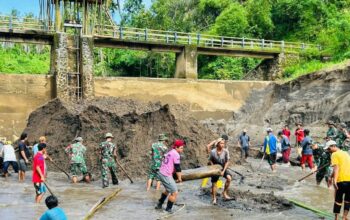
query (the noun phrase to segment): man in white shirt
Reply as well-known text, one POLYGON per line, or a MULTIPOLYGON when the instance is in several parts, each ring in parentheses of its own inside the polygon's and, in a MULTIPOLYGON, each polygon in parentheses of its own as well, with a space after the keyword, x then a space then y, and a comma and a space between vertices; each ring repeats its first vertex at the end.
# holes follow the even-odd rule
POLYGON ((11 141, 6 141, 5 144, 0 152, 0 155, 2 155, 4 159, 3 166, 3 172, 5 177, 9 176, 8 175, 8 169, 10 165, 11 165, 15 172, 18 173, 18 166, 16 157, 14 148, 13 147, 11 141))

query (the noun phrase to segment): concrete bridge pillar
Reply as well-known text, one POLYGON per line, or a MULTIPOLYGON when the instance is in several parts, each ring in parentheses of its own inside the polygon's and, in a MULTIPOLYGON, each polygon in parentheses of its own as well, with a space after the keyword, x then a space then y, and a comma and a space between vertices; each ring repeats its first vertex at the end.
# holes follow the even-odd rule
POLYGON ((57 33, 54 37, 54 41, 51 50, 51 72, 54 77, 54 79, 55 97, 67 100, 69 99, 68 82, 68 76, 67 78, 68 70, 68 35, 64 33, 57 33))
POLYGON ((290 65, 290 64, 299 62, 299 56, 298 54, 294 54, 280 53, 275 58, 271 59, 266 59, 261 62, 254 70, 247 74, 247 76, 243 79, 250 80, 260 80, 271 81, 282 78, 283 73, 286 66, 290 65))
POLYGON ((93 66, 94 62, 93 49, 94 45, 93 44, 93 38, 91 37, 82 37, 81 40, 81 66, 80 71, 82 78, 82 90, 83 98, 85 99, 89 99, 93 97, 94 97, 94 79, 93 66))
POLYGON ((197 66, 197 56, 198 56, 197 52, 197 48, 194 46, 185 46, 182 51, 181 53, 177 53, 176 56, 176 63, 175 78, 198 79, 197 66))

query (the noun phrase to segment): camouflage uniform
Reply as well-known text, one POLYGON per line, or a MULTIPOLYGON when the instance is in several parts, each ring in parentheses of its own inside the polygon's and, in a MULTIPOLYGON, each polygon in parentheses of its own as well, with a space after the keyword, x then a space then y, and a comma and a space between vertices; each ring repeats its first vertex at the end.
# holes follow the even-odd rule
POLYGON ((328 132, 327 130, 326 136, 332 138, 330 139, 335 141, 337 136, 337 129, 334 127, 329 127, 328 132))
POLYGON ((166 146, 162 143, 164 142, 158 141, 160 142, 153 143, 151 148, 152 150, 151 154, 152 158, 149 169, 149 179, 152 179, 157 178, 157 172, 158 172, 162 162, 164 155, 167 151, 168 150, 166 146))
POLYGON ((316 173, 316 180, 318 184, 320 184, 324 177, 327 182, 329 180, 327 179, 331 176, 332 170, 331 166, 330 168, 331 157, 330 153, 323 150, 324 145, 319 145, 318 144, 319 148, 314 150, 314 155, 315 161, 318 167, 319 168, 323 166, 328 164, 329 165, 320 170, 316 173))
POLYGON ((346 143, 345 141, 347 138, 347 132, 345 131, 339 130, 339 131, 336 137, 337 146, 342 150, 344 151, 348 151, 349 149, 349 143, 346 143))
POLYGON ((73 177, 78 175, 81 172, 84 176, 88 173, 87 170, 86 164, 84 159, 84 155, 86 151, 86 147, 81 143, 79 142, 77 142, 73 144, 68 146, 65 150, 66 153, 69 154, 70 158, 70 171, 73 177))
POLYGON ((101 169, 102 181, 103 187, 108 187, 109 183, 108 170, 110 170, 111 175, 113 184, 118 184, 118 180, 116 176, 117 170, 116 164, 115 162, 113 153, 116 148, 114 144, 110 142, 106 141, 101 143, 99 147, 101 158, 101 169))

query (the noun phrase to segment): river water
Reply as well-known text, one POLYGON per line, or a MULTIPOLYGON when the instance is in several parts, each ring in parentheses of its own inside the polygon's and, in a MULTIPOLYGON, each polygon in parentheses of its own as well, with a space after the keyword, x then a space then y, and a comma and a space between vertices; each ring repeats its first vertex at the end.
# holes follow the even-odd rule
MULTIPOLYGON (((49 172, 48 177, 48 183, 51 189, 57 196, 60 202, 59 206, 64 209, 69 219, 83 219, 86 214, 99 199, 113 192, 118 188, 122 188, 122 191, 110 202, 97 212, 92 219, 155 219, 164 218, 167 214, 164 212, 155 210, 154 207, 161 192, 153 189, 148 192, 145 191, 145 184, 141 181, 132 184, 127 180, 122 181, 118 186, 110 185, 109 188, 102 189, 100 180, 95 181, 90 184, 83 183, 74 185, 70 184, 65 175, 60 173, 49 172)), ((185 204, 184 208, 166 219, 169 219, 237 219, 285 219, 323 219, 309 211, 297 207, 284 211, 275 210, 275 212, 263 213, 257 210, 245 211, 234 209, 223 208, 219 206, 212 206, 210 203, 210 198, 201 197, 202 191, 200 190, 201 180, 190 181, 179 184, 179 192, 178 203, 185 204)), ((283 185, 284 190, 273 190, 275 195, 279 195, 299 201, 316 208, 330 212, 332 211, 333 197, 334 190, 326 188, 325 182, 317 187, 313 176, 299 184, 295 180, 308 173, 302 171, 297 167, 287 167, 282 165, 278 167, 278 172, 271 177, 275 177, 276 181, 271 181, 270 184, 283 185), (284 181, 279 182, 278 178, 288 179, 288 184, 284 181)), ((8 179, 0 178, 0 220, 34 219, 38 219, 46 209, 44 201, 40 204, 34 204, 34 190, 31 180, 31 172, 28 172, 26 180, 23 184, 17 181, 17 174, 13 174, 8 179)), ((261 179, 271 179, 264 175, 270 172, 267 163, 260 164, 258 160, 250 159, 249 161, 256 172, 251 173, 246 179, 246 184, 238 185, 238 181, 233 181, 231 188, 238 188, 241 190, 249 190, 255 193, 262 193, 273 191, 270 189, 259 189, 256 187, 251 187, 249 183, 261 181, 261 179), (259 172, 259 176, 255 175, 259 172)), ((246 169, 246 167, 233 167, 241 171, 246 169)), ((178 205, 174 208, 179 209, 178 205)))

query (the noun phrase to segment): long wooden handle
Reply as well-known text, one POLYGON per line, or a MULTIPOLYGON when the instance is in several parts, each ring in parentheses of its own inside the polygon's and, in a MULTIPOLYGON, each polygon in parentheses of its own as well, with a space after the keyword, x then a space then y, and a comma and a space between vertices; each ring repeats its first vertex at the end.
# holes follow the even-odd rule
POLYGON ((320 167, 320 168, 313 172, 305 176, 298 180, 298 182, 299 182, 307 178, 315 173, 319 172, 321 170, 326 167, 330 165, 329 163, 328 163, 324 165, 320 167))
POLYGON ((114 158, 119 167, 120 167, 125 174, 127 176, 131 183, 135 183, 134 182, 125 170, 116 158, 114 158))
POLYGON ((45 181, 43 182, 46 187, 52 196, 56 196, 54 194, 46 182, 45 181))
POLYGON ((70 175, 64 170, 60 167, 58 166, 60 165, 56 164, 53 160, 49 160, 51 161, 54 166, 55 164, 55 167, 59 169, 61 171, 66 175, 67 175, 67 176, 70 180, 70 175))

